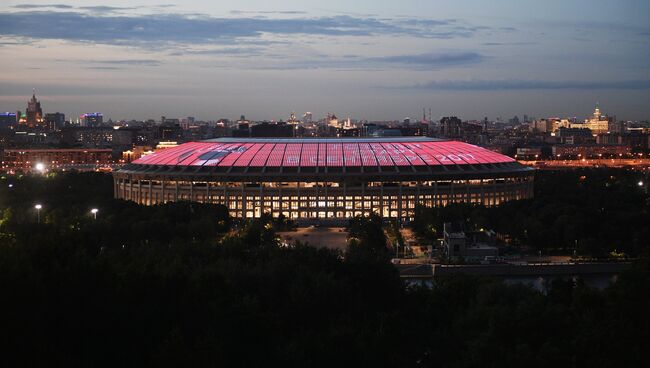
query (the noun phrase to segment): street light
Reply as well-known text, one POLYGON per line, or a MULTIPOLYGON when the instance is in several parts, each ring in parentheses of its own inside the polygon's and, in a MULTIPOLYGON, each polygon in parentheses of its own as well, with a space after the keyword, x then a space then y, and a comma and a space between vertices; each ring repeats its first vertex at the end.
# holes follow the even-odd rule
POLYGON ((45 165, 44 164, 39 162, 35 165, 35 169, 41 173, 43 173, 45 169, 45 165))
POLYGON ((93 215, 95 220, 97 219, 97 215, 98 209, 96 208, 94 208, 90 211, 93 215))
POLYGON ((37 223, 40 223, 40 210, 42 209, 42 205, 41 204, 37 204, 33 207, 37 210, 37 223))

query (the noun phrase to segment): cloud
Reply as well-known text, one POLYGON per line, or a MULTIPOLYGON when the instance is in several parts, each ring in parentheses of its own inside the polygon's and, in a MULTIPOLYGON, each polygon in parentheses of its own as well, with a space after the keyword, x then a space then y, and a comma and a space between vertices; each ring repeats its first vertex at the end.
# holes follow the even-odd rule
MULTIPOLYGON (((411 70, 434 70, 459 66, 481 62, 485 59, 482 55, 472 52, 449 52, 445 53, 407 54, 381 57, 364 57, 357 55, 343 55, 339 57, 331 57, 324 55, 320 55, 315 59, 293 60, 293 58, 280 58, 277 60, 267 60, 263 65, 257 61, 249 67, 253 69, 292 70, 293 69, 329 69, 352 70, 379 70, 407 68, 411 70)), ((238 65, 245 68, 246 65, 238 65)))
MULTIPOLYGON (((412 24, 405 24, 404 20, 396 21, 357 17, 342 15, 310 18, 304 17, 295 17, 283 19, 246 17, 226 18, 218 18, 201 15, 159 14, 127 16, 88 13, 73 11, 64 12, 56 11, 21 11, 0 14, 0 36, 27 37, 37 39, 53 39, 123 45, 149 46, 153 43, 162 44, 186 44, 225 43, 244 38, 261 38, 264 34, 283 35, 347 36, 370 36, 374 35, 407 36, 444 39, 458 37, 468 37, 474 34, 480 27, 470 27, 451 21, 418 21, 412 24)), ((105 10, 118 9, 114 7, 85 7, 105 10)))
POLYGON ((134 65, 155 66, 162 65, 161 61, 153 59, 123 59, 119 60, 95 60, 91 62, 104 64, 125 65, 134 65))
POLYGON ((88 66, 90 67, 86 67, 83 69, 96 70, 119 70, 124 69, 124 68, 112 66, 88 66))
POLYGON ((12 8, 21 9, 30 9, 47 8, 66 9, 70 9, 74 8, 73 6, 64 4, 20 4, 12 7, 12 8))
POLYGON ((90 66, 86 69, 122 69, 118 66, 158 66, 162 64, 161 60, 151 59, 120 59, 98 60, 77 60, 59 59, 54 60, 57 62, 69 63, 72 62, 82 64, 95 64, 100 66, 90 66))
POLYGON ((303 11, 288 10, 286 11, 253 11, 237 10, 233 10, 229 12, 232 14, 238 15, 243 14, 272 14, 293 15, 301 15, 308 14, 307 12, 303 11))
POLYGON ((432 53, 409 55, 401 55, 380 57, 368 58, 364 59, 365 62, 384 64, 399 64, 404 65, 419 66, 427 68, 434 68, 454 66, 481 62, 485 58, 481 55, 474 52, 461 52, 459 53, 432 53))
POLYGON ((486 42, 481 45, 488 46, 521 46, 534 45, 539 44, 536 42, 486 42))
POLYGON ((408 86, 396 87, 390 87, 388 88, 409 89, 440 90, 475 91, 516 90, 646 90, 650 89, 650 80, 603 81, 550 81, 528 80, 513 80, 482 80, 432 81, 427 83, 408 86))
POLYGON ((170 55, 174 56, 187 55, 204 55, 227 56, 256 56, 261 55, 265 52, 265 48, 259 47, 228 47, 226 48, 213 49, 197 50, 185 50, 171 53, 170 55))
POLYGON ((140 8, 138 7, 123 7, 103 6, 82 6, 77 8, 79 9, 97 12, 112 12, 122 10, 130 10, 140 8))

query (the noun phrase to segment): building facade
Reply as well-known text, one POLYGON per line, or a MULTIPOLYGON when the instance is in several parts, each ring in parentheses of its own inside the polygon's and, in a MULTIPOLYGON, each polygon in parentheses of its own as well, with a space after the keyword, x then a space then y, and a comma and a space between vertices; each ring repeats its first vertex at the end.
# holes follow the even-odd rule
POLYGON ((24 170, 32 170, 38 162, 48 169, 63 169, 67 168, 84 169, 85 164, 89 169, 93 169, 97 166, 113 164, 111 149, 5 149, 3 153, 2 164, 3 171, 24 170))

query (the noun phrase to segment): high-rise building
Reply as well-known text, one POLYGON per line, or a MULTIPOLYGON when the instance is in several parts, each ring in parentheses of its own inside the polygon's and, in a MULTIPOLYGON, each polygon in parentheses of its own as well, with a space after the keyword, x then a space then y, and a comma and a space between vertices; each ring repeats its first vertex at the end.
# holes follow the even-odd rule
POLYGON ((36 100, 35 93, 34 91, 32 98, 28 101, 28 105, 26 111, 26 124, 30 127, 41 125, 43 122, 43 114, 41 106, 40 101, 36 100))
POLYGON ((49 113, 45 114, 44 121, 44 125, 50 130, 59 130, 64 127, 65 123, 65 114, 58 112, 54 113, 49 113))
POLYGON ((17 123, 17 113, 5 112, 4 113, 0 113, 0 129, 4 129, 12 127, 16 125, 17 123))
POLYGON ((98 112, 94 112, 96 113, 88 113, 81 115, 82 122, 82 126, 87 127, 97 127, 102 125, 103 121, 103 114, 98 112))
POLYGON ((458 118, 454 116, 444 117, 440 120, 440 132, 441 136, 446 137, 459 137, 461 134, 461 129, 462 121, 458 118))

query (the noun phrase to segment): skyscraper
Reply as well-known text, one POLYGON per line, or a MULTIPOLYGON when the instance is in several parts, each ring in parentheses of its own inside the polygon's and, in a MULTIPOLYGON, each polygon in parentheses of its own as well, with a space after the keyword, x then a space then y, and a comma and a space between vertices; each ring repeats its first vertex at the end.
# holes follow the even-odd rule
POLYGON ((26 111, 26 123, 29 127, 33 127, 39 125, 43 123, 43 114, 40 102, 36 99, 34 90, 31 100, 28 101, 28 105, 26 111))

